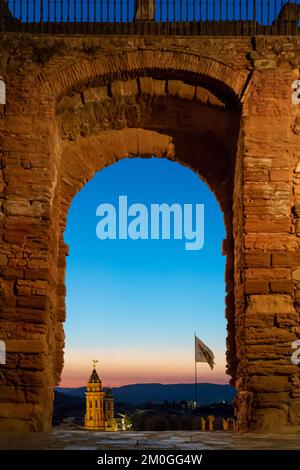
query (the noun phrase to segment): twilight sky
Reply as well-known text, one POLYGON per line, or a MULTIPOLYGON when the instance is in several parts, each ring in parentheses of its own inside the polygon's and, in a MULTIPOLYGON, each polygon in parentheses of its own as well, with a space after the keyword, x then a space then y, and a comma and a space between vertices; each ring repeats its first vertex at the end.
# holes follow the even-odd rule
POLYGON ((81 386, 85 384, 91 371, 91 359, 99 359, 98 371, 105 385, 117 386, 132 383, 158 382, 165 383, 186 383, 194 381, 194 331, 215 352, 216 366, 212 372, 207 364, 198 364, 198 382, 228 383, 229 378, 225 373, 225 350, 226 322, 224 316, 224 301, 225 289, 224 278, 225 258, 221 254, 221 244, 225 234, 222 214, 214 195, 195 173, 177 163, 162 159, 145 159, 135 158, 123 160, 99 172, 75 197, 69 211, 65 240, 70 245, 70 254, 67 260, 67 308, 65 362, 61 386, 81 386), (100 219, 96 215, 97 205, 104 203, 113 203, 117 209, 119 195, 128 196, 128 204, 143 203, 150 209, 150 203, 205 204, 205 240, 203 249, 199 251, 185 251, 185 240, 99 240, 96 235, 96 226, 100 219))
MULTIPOLYGON (((132 21, 134 14, 134 10, 135 0, 102 0, 101 5, 92 0, 7 0, 10 10, 14 16, 23 20, 39 21, 43 15, 43 21, 84 21, 132 21)), ((254 18, 254 10, 258 23, 271 24, 279 12, 286 0, 234 0, 230 1, 226 0, 204 0, 200 3, 192 0, 157 0, 155 18, 159 21, 173 21, 174 19, 183 21, 196 19, 209 20, 241 19, 245 20, 254 18)), ((294 3, 299 3, 299 0, 294 0, 294 3)))

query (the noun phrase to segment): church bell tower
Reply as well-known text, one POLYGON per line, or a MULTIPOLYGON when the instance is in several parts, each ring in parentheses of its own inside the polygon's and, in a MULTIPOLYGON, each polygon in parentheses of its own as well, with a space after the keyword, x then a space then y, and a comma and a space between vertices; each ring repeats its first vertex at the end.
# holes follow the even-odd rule
POLYGON ((109 431, 116 431, 117 429, 117 425, 114 416, 114 400, 111 389, 109 388, 108 388, 105 394, 104 407, 105 412, 106 430, 109 431))
POLYGON ((106 393, 102 391, 102 383, 100 379, 96 370, 96 364, 98 361, 93 360, 93 370, 91 374, 90 378, 87 384, 86 393, 86 404, 85 425, 85 429, 90 430, 101 431, 105 431, 104 397, 106 393))

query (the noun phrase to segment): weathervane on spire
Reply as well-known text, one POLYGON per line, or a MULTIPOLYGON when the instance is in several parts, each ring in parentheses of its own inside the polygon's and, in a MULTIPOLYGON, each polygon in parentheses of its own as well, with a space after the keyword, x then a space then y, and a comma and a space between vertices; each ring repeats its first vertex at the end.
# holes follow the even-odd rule
POLYGON ((96 360, 93 359, 92 362, 93 362, 93 366, 94 370, 96 368, 96 364, 100 361, 96 360))

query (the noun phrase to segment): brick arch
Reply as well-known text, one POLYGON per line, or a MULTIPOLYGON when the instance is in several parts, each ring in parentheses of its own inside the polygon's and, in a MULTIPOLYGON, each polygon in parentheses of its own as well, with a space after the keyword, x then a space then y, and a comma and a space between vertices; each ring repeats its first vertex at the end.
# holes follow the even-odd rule
MULTIPOLYGON (((233 217, 233 244, 226 240, 223 248, 225 253, 234 254, 234 262, 226 275, 230 293, 226 300, 227 315, 234 315, 236 352, 231 344, 228 349, 238 392, 236 403, 238 429, 281 430, 300 427, 300 390, 299 367, 291 362, 292 342, 300 337, 299 322, 300 261, 299 254, 299 141, 295 131, 290 85, 298 76, 291 72, 292 60, 290 54, 284 54, 287 39, 274 38, 274 44, 259 39, 199 38, 163 38, 165 51, 161 51, 161 38, 153 39, 153 50, 145 50, 144 38, 127 39, 98 37, 93 38, 95 58, 87 59, 85 36, 54 41, 48 37, 39 37, 43 51, 50 49, 42 65, 30 51, 22 36, 15 50, 11 42, 5 46, 7 59, 2 64, 8 88, 8 103, 3 118, 3 133, 2 167, 0 173, 1 198, 1 219, 3 234, 0 258, 1 337, 7 344, 7 365, 1 369, 0 400, 0 430, 46 431, 50 429, 53 389, 62 367, 62 355, 65 286, 64 277, 66 248, 60 238, 63 229, 60 208, 70 204, 60 196, 62 162, 66 145, 59 134, 55 113, 56 100, 76 87, 88 87, 95 78, 126 80, 131 76, 160 75, 196 85, 203 85, 222 99, 228 98, 229 106, 243 101, 249 73, 253 69, 240 133, 236 140, 232 209, 233 217), (221 57, 220 62, 203 56, 221 57), (62 45, 58 52, 56 45, 62 45)), ((219 189, 228 194, 226 184, 219 181, 219 189)), ((290 43, 292 52, 297 45, 290 43)))
MULTIPOLYGON (((135 128, 131 124, 125 123, 123 128, 114 128, 113 117, 110 122, 111 129, 95 132, 88 116, 83 117, 89 124, 84 137, 79 134, 72 135, 71 139, 62 133, 64 122, 57 128, 60 151, 59 171, 56 192, 54 198, 56 209, 53 219, 55 226, 53 232, 59 235, 53 246, 53 253, 59 248, 57 255, 59 269, 56 274, 57 290, 53 297, 56 313, 57 329, 62 329, 61 322, 65 321, 65 268, 67 247, 64 242, 63 237, 68 210, 73 198, 97 171, 127 156, 133 157, 137 155, 147 157, 153 155, 160 158, 169 158, 194 170, 214 193, 223 213, 227 236, 226 243, 226 281, 227 285, 226 310, 228 336, 227 367, 234 384, 236 377, 235 327, 233 277, 234 266, 233 247, 232 207, 235 150, 239 125, 239 106, 228 106, 216 96, 225 85, 218 82, 219 89, 215 94, 201 90, 200 99, 196 99, 196 88, 194 93, 183 84, 183 92, 169 89, 167 83, 162 82, 159 88, 169 93, 158 93, 151 102, 151 92, 143 87, 143 78, 139 78, 139 87, 133 84, 135 77, 142 68, 142 54, 131 54, 139 59, 131 65, 125 60, 120 70, 136 71, 129 81, 111 66, 102 67, 102 74, 106 74, 110 82, 109 109, 121 102, 128 105, 124 96, 129 93, 129 99, 151 103, 149 120, 137 120, 136 124, 143 126, 135 128), (175 112, 176 106, 186 107, 187 113, 191 113, 195 122, 200 123, 193 129, 177 117, 172 119, 171 129, 166 122, 175 112), (155 106, 157 98, 160 106, 165 106, 164 111, 156 121, 153 117, 157 115, 155 106), (205 126, 198 113, 206 114, 209 122, 205 126), (132 93, 132 88, 138 89, 137 94, 132 93)), ((55 80, 51 98, 61 110, 69 104, 69 98, 64 102, 64 96, 69 92, 72 103, 78 92, 77 103, 85 100, 85 92, 89 101, 92 94, 88 94, 91 75, 96 78, 101 71, 87 70, 86 66, 79 65, 79 69, 85 71, 83 76, 76 68, 79 64, 75 64, 75 69, 67 69, 65 76, 61 76, 59 81, 55 80), (74 79, 70 82, 66 79, 69 75, 74 79), (52 99, 61 97, 60 101, 52 99)), ((226 65, 222 73, 223 65, 215 61, 205 60, 201 69, 203 73, 211 73, 212 79, 226 77, 229 84, 229 69, 226 65)), ((54 382, 59 382, 63 361, 63 348, 62 339, 55 340, 54 382)), ((200 66, 181 64, 175 72, 171 73, 172 79, 182 78, 182 70, 188 68, 190 74, 200 66)), ((159 63, 153 62, 144 72, 147 77, 160 67, 162 56, 159 63)), ((164 64, 167 76, 172 65, 170 61, 164 64)), ((71 121, 76 119, 72 108, 69 115, 71 121)), ((227 96, 234 96, 233 90, 227 91, 227 96)), ((235 91, 238 92, 237 81, 235 91)), ((113 57, 107 63, 113 62, 113 57)), ((204 75, 198 74, 198 79, 204 75)))
POLYGON ((219 61, 192 53, 173 51, 162 51, 142 50, 144 51, 124 52, 122 54, 106 55, 101 55, 95 59, 78 60, 74 63, 59 70, 55 70, 49 74, 41 73, 37 78, 36 82, 41 89, 44 95, 50 98, 58 98, 67 92, 75 86, 83 84, 101 76, 117 76, 121 74, 132 73, 150 72, 152 70, 163 71, 177 74, 182 73, 186 75, 205 82, 211 82, 214 88, 222 90, 226 94, 235 99, 240 99, 246 84, 249 72, 242 69, 238 70, 229 65, 223 63, 219 61))
POLYGON ((227 232, 231 227, 231 204, 230 185, 226 185, 226 179, 213 180, 212 175, 206 171, 205 162, 201 164, 198 160, 212 158, 214 152, 219 152, 222 156, 226 156, 226 152, 219 143, 213 143, 209 145, 207 141, 184 132, 178 135, 173 132, 152 130, 140 128, 124 128, 119 130, 112 130, 104 131, 98 134, 85 137, 79 137, 76 142, 65 145, 62 154, 59 192, 63 202, 63 213, 60 223, 60 227, 65 227, 67 211, 73 198, 96 173, 106 167, 126 157, 133 158, 137 156, 145 158, 153 157, 173 160, 197 173, 199 177, 210 189, 214 193, 224 215, 227 232), (184 146, 189 140, 189 149, 188 156, 184 146))
MULTIPOLYGON (((80 151, 84 156, 90 147, 95 149, 97 156, 103 146, 110 147, 110 154, 119 153, 118 159, 128 155, 134 156, 141 153, 156 154, 155 144, 165 134, 176 152, 173 156, 183 164, 192 167, 209 186, 216 196, 225 215, 232 211, 227 207, 233 193, 229 188, 234 169, 235 147, 239 125, 239 110, 229 109, 212 94, 201 88, 200 99, 194 99, 196 88, 177 81, 173 82, 173 89, 163 97, 161 93, 167 86, 164 80, 153 80, 159 91, 151 95, 148 76, 146 85, 140 82, 140 90, 137 91, 138 85, 134 80, 111 82, 111 96, 103 95, 107 93, 106 87, 101 87, 99 101, 99 88, 85 89, 83 99, 80 92, 65 101, 63 97, 58 104, 59 113, 57 117, 58 131, 62 140, 63 157, 73 153, 73 161, 81 161, 80 151), (134 118, 122 119, 116 124, 115 120, 122 115, 128 116, 136 111, 135 105, 138 109, 134 118), (224 206, 224 183, 228 192, 228 197, 224 206), (186 141, 189 141, 190 155, 186 155, 186 141), (132 140, 126 143, 122 140, 124 135, 132 140), (145 140, 137 137, 143 132, 145 140), (87 103, 82 106, 82 100, 88 99, 87 103), (104 118, 105 126, 98 123, 104 118), (176 112, 179 106, 183 114, 176 112), (146 150, 145 144, 150 145, 146 150), (130 147, 135 146, 135 151, 130 147), (90 106, 100 106, 95 108, 90 106)), ((164 153, 167 157, 168 149, 158 150, 159 157, 164 153)), ((88 161, 93 161, 93 157, 89 156, 88 161)), ((84 174, 87 168, 83 168, 84 174)))

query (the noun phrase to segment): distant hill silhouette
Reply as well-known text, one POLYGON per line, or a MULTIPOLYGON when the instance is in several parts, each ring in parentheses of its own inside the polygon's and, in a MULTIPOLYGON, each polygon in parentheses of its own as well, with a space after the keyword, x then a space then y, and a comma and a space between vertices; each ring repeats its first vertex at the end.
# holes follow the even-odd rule
MULTIPOLYGON (((154 403, 162 403, 166 400, 173 402, 187 401, 194 400, 194 384, 170 384, 151 383, 147 384, 134 384, 111 388, 116 402, 120 402, 129 403, 133 405, 138 405, 146 403, 150 401, 154 403)), ((235 396, 236 392, 234 388, 227 384, 223 385, 219 384, 205 383, 200 383, 198 386, 198 405, 207 405, 224 401, 231 403, 235 396)), ((84 398, 86 389, 85 387, 75 388, 68 388, 56 387, 56 391, 75 398, 84 398)))
POLYGON ((73 417, 78 424, 83 424, 83 421, 85 413, 85 400, 84 396, 72 396, 55 390, 54 397, 53 425, 57 425, 61 423, 63 419, 73 417))

